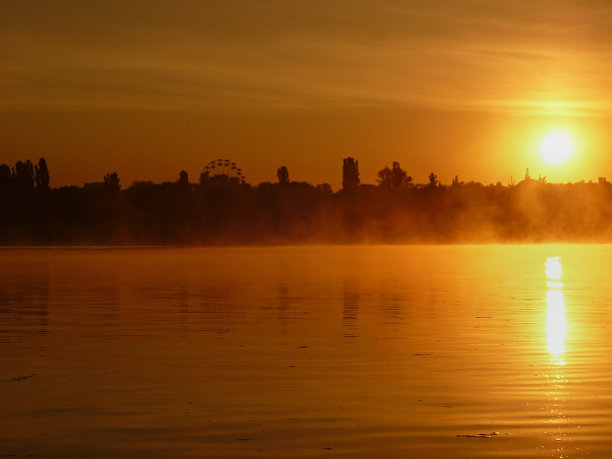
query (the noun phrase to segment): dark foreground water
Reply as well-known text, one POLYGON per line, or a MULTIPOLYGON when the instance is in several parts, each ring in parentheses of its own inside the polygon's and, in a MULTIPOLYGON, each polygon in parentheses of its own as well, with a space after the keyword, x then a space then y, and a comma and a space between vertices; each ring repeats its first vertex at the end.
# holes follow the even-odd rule
POLYGON ((0 457, 391 457, 607 457, 612 449, 612 246, 550 246, 408 246, 221 248, 184 249, 92 248, 0 249, 0 457))

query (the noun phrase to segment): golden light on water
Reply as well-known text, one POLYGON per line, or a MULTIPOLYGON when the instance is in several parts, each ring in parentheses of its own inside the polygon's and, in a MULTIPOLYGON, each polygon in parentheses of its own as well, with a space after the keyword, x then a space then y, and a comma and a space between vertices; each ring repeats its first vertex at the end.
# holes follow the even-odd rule
POLYGON ((565 312, 565 306, 563 292, 557 289, 552 289, 547 292, 547 338, 548 350, 550 354, 558 355, 565 353, 565 343, 567 331, 567 326, 565 312))
POLYGON ((561 131, 550 133, 543 138, 540 144, 540 152, 545 160, 550 163, 560 163, 566 161, 573 151, 574 147, 573 141, 569 135, 561 131))
POLYGON ((548 288, 546 296, 547 308, 547 322, 546 333, 547 349, 550 355, 550 371, 547 375, 547 380, 550 385, 547 395, 548 403, 546 409, 550 417, 546 422, 550 427, 549 435, 554 440, 552 450, 553 456, 566 457, 564 442, 571 438, 567 435, 567 422, 569 418, 565 409, 565 403, 568 398, 567 381, 565 374, 566 361, 564 357, 567 332, 567 324, 565 310, 565 302, 561 279, 562 275, 562 265, 559 257, 550 257, 545 261, 546 284, 548 288))
POLYGON ((562 274, 562 265, 559 257, 549 257, 545 264, 548 290, 546 298, 547 306, 547 338, 548 352, 558 357, 565 352, 565 343, 567 332, 567 328, 564 296, 561 288, 563 284, 560 281, 562 274))

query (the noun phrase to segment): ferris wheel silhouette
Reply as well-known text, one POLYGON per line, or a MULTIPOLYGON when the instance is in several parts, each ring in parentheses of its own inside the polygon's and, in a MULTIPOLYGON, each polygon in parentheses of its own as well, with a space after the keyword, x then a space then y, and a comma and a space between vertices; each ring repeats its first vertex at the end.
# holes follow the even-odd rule
POLYGON ((207 163, 202 172, 203 176, 210 180, 216 181, 225 180, 231 182, 237 182, 244 184, 246 179, 242 173, 242 169, 238 167, 236 163, 228 159, 217 159, 207 163))

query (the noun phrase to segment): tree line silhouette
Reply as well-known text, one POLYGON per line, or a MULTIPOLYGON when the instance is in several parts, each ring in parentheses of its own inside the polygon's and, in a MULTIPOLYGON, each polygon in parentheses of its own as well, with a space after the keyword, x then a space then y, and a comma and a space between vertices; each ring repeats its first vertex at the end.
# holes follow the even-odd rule
POLYGON ((135 182, 123 190, 117 172, 107 173, 100 182, 51 188, 49 169, 43 157, 34 165, 30 160, 19 161, 11 168, 5 164, 0 165, 0 244, 39 243, 216 244, 337 243, 418 243, 612 241, 612 184, 602 177, 599 181, 562 184, 547 183, 546 178, 532 179, 527 171, 523 180, 518 183, 484 185, 477 182, 462 182, 456 176, 450 185, 442 185, 433 171, 425 184, 416 184, 397 161, 377 172, 377 185, 361 184, 358 161, 348 156, 342 163, 342 189, 334 192, 329 184, 312 185, 305 182, 290 181, 288 168, 284 166, 277 168, 277 182, 264 182, 254 186, 247 183, 241 170, 234 162, 218 159, 207 164, 196 183, 190 182, 186 171, 180 171, 176 181, 163 183, 135 182))

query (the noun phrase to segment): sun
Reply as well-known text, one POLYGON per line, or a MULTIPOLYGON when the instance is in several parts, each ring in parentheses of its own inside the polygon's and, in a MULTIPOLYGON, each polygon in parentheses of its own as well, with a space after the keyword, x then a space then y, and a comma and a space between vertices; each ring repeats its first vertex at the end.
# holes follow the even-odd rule
POLYGON ((542 140, 540 144, 540 152, 545 160, 551 163, 561 163, 568 159, 574 148, 573 142, 570 136, 563 132, 558 131, 547 134, 542 140))

